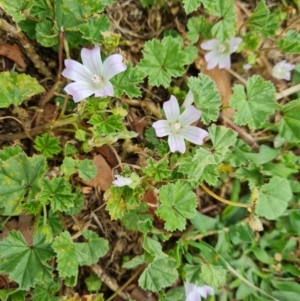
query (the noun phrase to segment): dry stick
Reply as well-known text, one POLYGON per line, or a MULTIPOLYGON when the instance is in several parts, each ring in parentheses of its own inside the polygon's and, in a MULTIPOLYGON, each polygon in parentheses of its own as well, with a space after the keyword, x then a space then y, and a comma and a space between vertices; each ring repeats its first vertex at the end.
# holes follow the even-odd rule
POLYGON ((300 91, 300 84, 298 84, 294 86, 286 89, 286 90, 281 91, 283 92, 278 92, 276 95, 276 100, 279 100, 290 95, 299 91, 300 91))
POLYGON ((235 131, 236 131, 240 138, 246 143, 254 150, 258 151, 260 147, 259 146, 255 141, 254 138, 243 129, 232 122, 232 121, 225 117, 221 116, 220 118, 224 124, 225 125, 228 127, 229 127, 235 131))
POLYGON ((28 138, 32 140, 34 139, 30 136, 30 134, 22 122, 18 119, 12 116, 4 116, 6 117, 1 117, 0 120, 8 119, 12 119, 18 122, 23 127, 24 131, 24 133, 27 137, 28 138))
MULTIPOLYGON (((118 284, 114 278, 112 278, 107 274, 105 272, 98 264, 93 264, 91 267, 92 271, 109 287, 112 291, 117 292, 118 290, 118 295, 123 298, 123 299, 128 300, 130 299, 130 295, 121 291, 119 291, 120 288, 118 284)), ((135 277, 137 276, 135 275, 134 275, 135 277)), ((123 286, 122 287, 123 289, 123 286)))
POLYGON ((21 43, 25 50, 27 54, 27 55, 31 60, 40 73, 47 77, 52 77, 52 75, 50 71, 45 64, 41 59, 37 53, 35 51, 33 47, 28 41, 26 37, 22 32, 20 29, 18 29, 11 25, 3 19, 0 19, 0 27, 2 28, 10 34, 14 35, 21 43))
POLYGON ((233 202, 225 199, 217 195, 213 192, 207 187, 203 184, 200 184, 201 188, 211 196, 217 200, 228 205, 231 205, 237 207, 249 208, 252 207, 252 204, 248 204, 236 202, 233 202))
POLYGON ((131 281, 135 279, 138 274, 142 271, 143 267, 141 267, 121 286, 119 288, 113 295, 109 297, 106 301, 110 301, 114 299, 113 298, 120 294, 124 289, 125 288, 129 285, 131 281))

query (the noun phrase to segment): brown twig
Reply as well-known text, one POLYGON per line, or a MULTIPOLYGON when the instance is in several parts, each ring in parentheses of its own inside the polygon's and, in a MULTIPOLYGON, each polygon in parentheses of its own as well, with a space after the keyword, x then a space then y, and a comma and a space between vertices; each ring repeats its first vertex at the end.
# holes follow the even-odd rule
POLYGON ((258 151, 260 147, 259 146, 255 141, 255 139, 243 129, 235 124, 230 120, 228 118, 221 116, 220 117, 221 121, 225 124, 224 125, 232 129, 237 132, 237 133, 242 140, 250 146, 253 150, 258 151))

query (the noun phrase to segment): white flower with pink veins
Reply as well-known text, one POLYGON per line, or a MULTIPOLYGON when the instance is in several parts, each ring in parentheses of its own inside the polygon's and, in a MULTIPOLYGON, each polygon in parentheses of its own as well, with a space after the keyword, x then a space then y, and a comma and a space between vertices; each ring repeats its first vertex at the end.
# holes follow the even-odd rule
POLYGON ((235 37, 222 42, 216 39, 212 39, 204 42, 200 45, 201 48, 205 50, 209 50, 209 52, 205 55, 205 59, 207 63, 207 67, 205 67, 209 70, 215 68, 217 65, 220 69, 225 68, 229 69, 231 66, 231 60, 230 55, 237 50, 240 43, 241 43, 242 39, 238 37, 235 37))
POLYGON ((272 76, 278 79, 284 79, 289 81, 291 78, 291 72, 295 67, 295 65, 293 64, 287 63, 286 60, 283 60, 275 65, 272 69, 272 76))
POLYGON ((201 297, 206 298, 207 298, 208 295, 214 295, 214 291, 212 287, 208 286, 209 285, 199 286, 199 287, 194 284, 192 284, 187 282, 183 284, 185 288, 186 297, 185 301, 201 301, 201 297))
POLYGON ((79 102, 92 95, 95 94, 96 97, 113 96, 114 94, 114 88, 109 80, 119 73, 125 71, 127 67, 123 62, 123 57, 119 54, 115 54, 111 55, 102 63, 101 55, 99 46, 96 46, 92 49, 83 48, 81 51, 82 64, 74 60, 70 59, 65 59, 65 68, 62 73, 63 76, 74 81, 66 86, 65 90, 68 94, 72 95, 75 102, 79 102))
POLYGON ((161 120, 154 122, 152 126, 154 127, 157 136, 160 137, 168 136, 168 142, 171 152, 179 151, 180 153, 184 153, 186 150, 185 139, 197 145, 203 145, 203 139, 208 136, 208 132, 195 126, 191 126, 191 124, 199 120, 201 112, 192 105, 188 104, 183 113, 180 115, 180 110, 178 102, 175 96, 171 96, 169 101, 164 102, 163 107, 167 120, 161 120))

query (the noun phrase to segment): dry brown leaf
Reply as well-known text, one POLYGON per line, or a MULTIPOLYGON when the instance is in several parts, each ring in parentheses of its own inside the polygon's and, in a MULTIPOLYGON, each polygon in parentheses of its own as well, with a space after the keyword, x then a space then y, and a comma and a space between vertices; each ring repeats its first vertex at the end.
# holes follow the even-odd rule
POLYGON ((26 64, 23 57, 21 52, 19 48, 16 44, 12 44, 3 43, 5 44, 0 44, 0 55, 4 56, 8 58, 18 64, 21 68, 25 69, 26 68, 26 64))
POLYGON ((24 237, 24 238, 28 245, 32 245, 33 239, 33 216, 31 215, 26 215, 23 213, 19 216, 18 221, 19 219, 18 223, 17 220, 13 219, 7 222, 4 227, 3 226, 2 232, 0 235, 0 240, 1 240, 8 236, 11 230, 16 230, 21 232, 24 237))
POLYGON ((142 136, 144 132, 145 127, 148 125, 148 121, 143 117, 137 116, 137 115, 133 109, 130 109, 129 112, 129 117, 130 115, 132 122, 133 127, 134 125, 135 130, 138 134, 142 136))
POLYGON ((81 182, 88 186, 94 187, 95 188, 99 188, 103 191, 105 191, 111 186, 113 179, 112 173, 112 169, 111 168, 103 157, 103 156, 99 154, 99 155, 95 156, 93 160, 95 165, 96 165, 97 171, 96 177, 91 180, 87 181, 81 180, 81 182))

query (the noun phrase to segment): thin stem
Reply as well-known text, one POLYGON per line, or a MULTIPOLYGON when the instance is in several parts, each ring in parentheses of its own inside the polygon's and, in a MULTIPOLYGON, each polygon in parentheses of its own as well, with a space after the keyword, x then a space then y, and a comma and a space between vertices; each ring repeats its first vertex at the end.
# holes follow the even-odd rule
POLYGON ((237 73, 231 69, 226 69, 226 71, 233 75, 235 77, 239 80, 245 85, 247 84, 247 81, 237 73))
POLYGON ((213 192, 207 187, 203 184, 200 185, 203 190, 211 196, 217 200, 228 205, 234 206, 237 207, 249 208, 252 207, 252 204, 246 204, 237 202, 233 202, 225 199, 217 195, 213 192))
POLYGON ((279 100, 290 95, 299 91, 300 91, 300 84, 298 84, 285 90, 281 92, 278 92, 276 95, 276 100, 279 100))
POLYGON ((134 280, 138 274, 142 271, 143 267, 139 268, 125 283, 116 290, 114 294, 109 297, 106 301, 110 301, 112 300, 121 292, 130 284, 130 282, 134 280))
POLYGON ((272 300, 277 301, 281 301, 268 294, 259 288, 249 281, 243 276, 238 273, 233 267, 226 262, 227 267, 229 271, 245 283, 249 286, 255 290, 268 297, 272 300))

